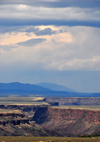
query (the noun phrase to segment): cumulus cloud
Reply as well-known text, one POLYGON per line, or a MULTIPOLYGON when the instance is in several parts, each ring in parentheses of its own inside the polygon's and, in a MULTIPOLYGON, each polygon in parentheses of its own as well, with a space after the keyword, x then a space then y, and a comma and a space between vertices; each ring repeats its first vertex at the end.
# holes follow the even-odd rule
MULTIPOLYGON (((99 38, 100 36, 100 29, 96 28, 86 27, 82 27, 80 26, 76 27, 60 26, 62 27, 58 27, 58 32, 59 30, 63 31, 62 33, 51 35, 43 35, 35 39, 34 38, 20 42, 17 43, 17 48, 11 48, 11 51, 2 50, 0 54, 0 61, 5 62, 10 63, 14 62, 25 63, 27 67, 28 66, 32 66, 34 68, 48 70, 61 70, 59 71, 68 70, 98 70, 100 67, 100 46, 99 48, 100 42, 99 38), (31 48, 26 48, 29 47, 31 48)), ((55 29, 57 28, 56 26, 55 29)))
POLYGON ((2 34, 1 32, 0 38, 1 37, 0 41, 0 45, 10 45, 15 44, 19 42, 23 42, 29 40, 33 38, 37 38, 36 37, 33 33, 29 36, 25 34, 27 33, 21 32, 13 32, 11 33, 6 33, 2 34))
POLYGON ((78 91, 83 86, 83 91, 93 82, 93 86, 90 85, 90 91, 95 86, 100 89, 99 85, 100 81, 97 82, 99 75, 96 70, 100 71, 100 0, 83 0, 85 1, 77 0, 17 0, 1 0, 0 3, 0 68, 1 80, 5 81, 9 81, 13 80, 22 81, 24 80, 26 83, 29 79, 32 83, 36 81, 40 82, 46 80, 44 81, 50 82, 61 83, 69 87, 77 88, 78 91), (96 77, 94 80, 92 77, 95 75, 91 74, 89 83, 86 79, 90 74, 90 73, 84 78, 83 74, 79 75, 79 70, 83 71, 84 70, 95 71, 96 77), (66 72, 74 72, 75 74, 71 78, 66 77, 66 72), (47 76, 44 74, 51 72, 47 76), (85 85, 82 85, 83 79, 85 85), (58 76, 55 75, 59 72, 58 76), (54 76, 51 75, 55 72, 54 76), (43 74, 41 76, 41 70, 43 74), (93 79, 91 82, 91 77, 93 79))

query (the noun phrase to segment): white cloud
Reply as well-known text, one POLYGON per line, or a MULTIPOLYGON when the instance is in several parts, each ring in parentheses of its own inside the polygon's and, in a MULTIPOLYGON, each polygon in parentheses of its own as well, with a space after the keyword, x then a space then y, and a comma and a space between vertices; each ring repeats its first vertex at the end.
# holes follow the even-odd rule
POLYGON ((100 22, 100 15, 99 17, 100 11, 100 10, 88 8, 71 7, 59 8, 52 8, 40 7, 36 7, 24 5, 20 4, 22 5, 1 5, 0 8, 0 18, 8 18, 25 19, 50 19, 48 20, 52 19, 65 20, 82 20, 80 21, 88 20, 86 21, 91 20, 99 20, 100 22))
POLYGON ((23 42, 27 40, 29 40, 36 37, 33 33, 31 34, 29 35, 31 36, 27 36, 26 33, 20 32, 15 32, 9 33, 10 32, 3 34, 0 35, 0 45, 8 45, 15 44, 19 42, 23 42))
MULTIPOLYGON (((23 46, 15 44, 20 41, 17 38, 17 42, 3 46, 1 46, 0 51, 0 64, 12 64, 16 63, 20 65, 21 63, 25 64, 25 66, 30 66, 34 68, 49 70, 96 70, 100 68, 100 39, 99 41, 100 35, 100 29, 98 28, 84 27, 70 27, 66 26, 56 27, 55 28, 51 26, 51 29, 61 30, 63 31, 62 33, 58 33, 54 35, 47 35, 31 37, 29 38, 34 39, 38 38, 41 39, 46 39, 46 40, 42 42, 29 47, 24 44, 23 46), (6 49, 11 49, 9 50, 6 49)), ((28 40, 28 45, 29 44, 34 44, 29 42, 34 42, 34 40, 30 40, 26 33, 23 33, 24 41, 22 37, 21 35, 20 43, 21 42, 25 41, 24 42, 28 40)), ((12 35, 12 39, 14 39, 13 37, 12 35)), ((46 26, 44 29, 47 28, 46 26)))

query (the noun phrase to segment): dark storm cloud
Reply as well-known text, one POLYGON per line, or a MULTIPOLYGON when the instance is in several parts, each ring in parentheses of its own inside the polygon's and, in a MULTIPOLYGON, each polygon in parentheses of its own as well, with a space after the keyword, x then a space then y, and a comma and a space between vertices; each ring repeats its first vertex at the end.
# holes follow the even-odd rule
POLYGON ((24 42, 22 42, 16 43, 21 46, 26 46, 30 47, 31 46, 35 46, 35 45, 40 43, 44 41, 46 41, 46 39, 42 38, 39 38, 35 39, 31 39, 24 42))
MULTIPOLYGON (((3 26, 12 26, 12 28, 15 26, 27 26, 48 25, 54 25, 61 26, 59 25, 74 26, 87 26, 96 27, 100 27, 100 10, 98 7, 98 6, 94 8, 95 7, 85 8, 80 8, 82 1, 81 2, 77 0, 73 1, 74 0, 70 0, 70 5, 70 6, 65 4, 68 3, 69 3, 69 1, 65 0, 67 1, 61 0, 63 1, 57 0, 51 0, 51 3, 50 0, 43 0, 32 1, 30 0, 28 3, 26 0, 24 1, 18 2, 20 1, 15 2, 11 1, 7 2, 8 1, 4 0, 4 2, 1 2, 1 3, 2 5, 5 1, 5 4, 0 6, 0 12, 1 10, 0 17, 0 25, 3 26), (61 7, 57 6, 53 7, 49 7, 48 8, 46 3, 55 4, 55 3, 60 5, 64 4, 65 7, 61 7), (40 6, 36 7, 36 5, 37 1, 41 4, 45 3, 45 7, 40 6), (16 5, 15 3, 20 3, 16 5), (76 7, 73 6, 77 5, 76 6, 76 7), (6 4, 8 3, 9 5, 6 4)), ((41 30, 41 31, 38 29, 33 29, 34 33, 37 35, 47 35, 47 31, 50 35, 55 33, 55 31, 53 31, 50 29, 41 30)), ((90 2, 87 0, 87 4, 88 2, 91 6, 91 3, 95 1, 90 2)), ((96 1, 96 2, 100 2, 100 1, 96 1)), ((3 30, 5 30, 4 28, 3 30)))
POLYGON ((37 36, 42 35, 49 35, 56 34, 56 31, 54 31, 50 28, 45 28, 47 29, 41 30, 35 33, 37 36))
POLYGON ((23 19, 10 19, 0 18, 0 26, 32 26, 45 25, 49 25, 62 26, 60 25, 69 26, 85 26, 96 27, 100 28, 100 21, 88 21, 90 20, 86 21, 71 20, 61 20, 63 19, 59 20, 54 19, 56 20, 54 20, 50 19, 52 20, 46 19, 41 19, 43 20, 37 19, 33 19, 35 20, 29 19, 31 20, 23 19))
POLYGON ((51 28, 47 28, 43 30, 39 30, 39 28, 30 27, 26 30, 24 31, 27 32, 34 32, 34 34, 38 36, 43 35, 50 35, 58 33, 57 32, 52 30, 51 28))
POLYGON ((16 32, 20 32, 25 31, 23 29, 25 28, 21 26, 9 26, 8 28, 8 24, 7 26, 0 26, 0 33, 4 33, 2 34, 6 33, 10 32, 8 33, 16 32))
POLYGON ((39 28, 30 27, 26 29, 25 28, 25 32, 31 33, 31 32, 35 33, 39 31, 39 28))
POLYGON ((98 8, 96 7, 100 8, 100 1, 98 0, 27 0, 29 1, 25 0, 4 0, 0 1, 1 6, 2 5, 9 4, 20 4, 31 5, 36 6, 51 7, 84 7, 88 8, 86 7, 90 8, 93 7, 91 8, 95 7, 98 8))
MULTIPOLYGON (((0 26, 0 33, 4 33, 2 34, 6 33, 10 32, 8 33, 17 32, 22 32, 33 33, 38 36, 43 35, 50 35, 58 33, 56 32, 58 31, 54 31, 50 28, 45 28, 44 30, 40 30, 39 28, 32 27, 34 26, 26 28, 26 26, 21 27, 23 26, 8 26, 10 27, 7 26, 3 27, 5 26, 0 26)), ((60 30, 59 32, 61 33, 63 31, 60 30)))

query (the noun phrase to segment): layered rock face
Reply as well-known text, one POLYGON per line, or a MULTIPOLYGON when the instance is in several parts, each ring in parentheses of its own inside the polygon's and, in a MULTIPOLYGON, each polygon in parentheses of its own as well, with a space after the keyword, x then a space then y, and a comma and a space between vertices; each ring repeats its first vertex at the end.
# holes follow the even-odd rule
POLYGON ((76 109, 62 109, 58 107, 45 106, 25 105, 5 105, 7 106, 2 105, 1 108, 9 111, 9 109, 13 112, 11 113, 4 113, 0 112, 0 136, 8 135, 12 135, 33 136, 72 136, 91 135, 100 135, 100 111, 96 110, 76 109), (18 108, 18 112, 17 110, 18 108))
POLYGON ((34 115, 35 111, 36 111, 42 106, 40 105, 12 105, 8 104, 10 105, 0 105, 0 109, 5 109, 9 110, 7 109, 16 110, 21 110, 30 121, 31 119, 34 115))
POLYGON ((25 116, 23 113, 12 113, 14 112, 7 113, 3 112, 5 113, 0 113, 0 136, 48 136, 48 134, 43 130, 42 129, 39 125, 34 122, 30 122, 25 116))
POLYGON ((49 103, 50 102, 58 102, 60 106, 61 105, 100 105, 100 96, 99 98, 97 97, 48 97, 44 100, 49 103))
POLYGON ((39 105, 12 105, 14 104, 10 105, 11 104, 7 105, 0 105, 0 109, 12 109, 19 110, 17 109, 24 111, 28 111, 26 112, 30 111, 34 111, 34 112, 41 106, 39 105))
POLYGON ((36 121, 36 123, 40 124, 43 129, 51 134, 52 136, 55 132, 57 136, 71 136, 88 135, 92 135, 100 131, 100 111, 87 110, 77 109, 62 109, 46 107, 42 107, 37 110, 33 118, 34 121, 36 121))
POLYGON ((4 125, 5 126, 7 124, 20 125, 20 123, 25 124, 25 123, 29 123, 29 121, 25 116, 24 114, 20 113, 0 113, 0 125, 4 125))

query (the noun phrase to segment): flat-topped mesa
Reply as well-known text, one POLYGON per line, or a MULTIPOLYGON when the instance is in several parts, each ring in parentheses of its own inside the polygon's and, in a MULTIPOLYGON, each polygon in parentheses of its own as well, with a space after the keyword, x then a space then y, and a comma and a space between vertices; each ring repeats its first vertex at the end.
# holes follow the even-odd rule
POLYGON ((100 105, 100 97, 48 97, 44 100, 49 103, 50 102, 58 102, 60 106, 61 105, 100 105))
POLYGON ((100 111, 91 110, 77 109, 63 109, 48 107, 40 107, 36 112, 32 120, 36 121, 36 123, 40 124, 43 129, 49 131, 58 133, 58 135, 63 136, 75 136, 83 134, 90 135, 94 133, 98 130, 100 129, 100 111))

